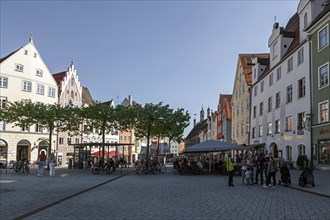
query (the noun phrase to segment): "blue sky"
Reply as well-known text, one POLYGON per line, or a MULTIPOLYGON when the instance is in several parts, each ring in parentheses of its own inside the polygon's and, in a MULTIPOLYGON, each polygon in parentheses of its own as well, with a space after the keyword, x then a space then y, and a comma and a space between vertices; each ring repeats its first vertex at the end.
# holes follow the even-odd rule
POLYGON ((185 136, 191 131, 194 115, 199 121, 199 113, 202 106, 216 111, 219 94, 232 94, 238 54, 243 53, 262 53, 269 52, 268 43, 275 17, 280 26, 285 26, 289 19, 296 13, 299 1, 295 0, 270 1, 266 0, 252 1, 245 0, 181 1, 118 1, 96 0, 55 1, 43 0, 33 1, 1 0, 0 17, 0 57, 4 56, 24 45, 28 42, 30 32, 33 32, 34 42, 45 62, 52 73, 56 73, 65 70, 73 60, 82 85, 88 87, 94 99, 99 101, 122 100, 129 95, 136 101, 142 104, 163 102, 174 108, 183 108, 191 114, 191 125, 185 130, 185 136))

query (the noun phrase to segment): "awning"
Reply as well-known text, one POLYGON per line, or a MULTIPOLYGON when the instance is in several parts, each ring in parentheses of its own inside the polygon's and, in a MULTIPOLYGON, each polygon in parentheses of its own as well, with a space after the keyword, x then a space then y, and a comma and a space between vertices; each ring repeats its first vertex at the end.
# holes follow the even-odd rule
POLYGON ((230 143, 221 141, 211 140, 207 140, 209 141, 202 142, 186 148, 184 149, 183 153, 198 153, 217 152, 221 152, 239 149, 242 149, 242 146, 240 145, 230 143))
MULTIPOLYGON (((104 151, 104 156, 108 157, 113 156, 121 156, 124 155, 120 152, 113 151, 107 152, 109 151, 104 151)), ((91 153, 91 156, 103 156, 103 155, 102 151, 98 151, 91 153)))
POLYGON ((254 148, 256 149, 265 147, 265 143, 258 143, 260 144, 245 145, 243 145, 241 150, 246 150, 254 148))

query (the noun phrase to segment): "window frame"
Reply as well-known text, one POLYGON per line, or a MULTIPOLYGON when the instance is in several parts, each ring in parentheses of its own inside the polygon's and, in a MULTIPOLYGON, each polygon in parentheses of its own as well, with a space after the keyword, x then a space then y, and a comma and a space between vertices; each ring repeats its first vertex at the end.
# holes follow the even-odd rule
POLYGON ((286 102, 287 104, 292 102, 293 100, 293 86, 291 83, 288 87, 287 85, 286 92, 286 102))
POLYGON ((328 38, 329 31, 329 27, 327 23, 326 25, 319 30, 317 35, 318 43, 318 51, 320 51, 327 47, 329 44, 329 36, 328 38), (324 45, 321 45, 322 42, 320 37, 323 37, 327 40, 326 41, 324 45), (326 30, 325 34, 321 36, 320 35, 320 33, 324 30, 326 30))
POLYGON ((275 105, 275 109, 279 108, 281 103, 281 93, 279 92, 277 92, 276 95, 275 105))
POLYGON ((325 100, 327 101, 320 102, 318 105, 318 119, 319 123, 325 123, 329 122, 329 100, 325 100), (326 120, 322 120, 322 116, 323 114, 321 113, 325 112, 326 120), (321 106, 324 105, 325 103, 326 108, 324 109, 323 110, 321 106))
POLYGON ((32 82, 31 81, 27 81, 23 80, 22 85, 22 89, 21 87, 22 91, 28 92, 31 92, 32 90, 32 82))
POLYGON ((6 77, 0 76, 0 88, 8 88, 8 77, 6 77))
POLYGON ((24 72, 24 66, 22 64, 16 63, 15 64, 15 71, 20 72, 24 72))
POLYGON ((286 116, 285 119, 285 130, 286 132, 291 131, 293 130, 292 117, 292 115, 288 115, 290 116, 286 116))
POLYGON ((36 93, 40 95, 44 95, 45 86, 42 84, 37 84, 36 93))
POLYGON ((288 57, 287 64, 287 73, 291 72, 292 70, 293 72, 293 57, 292 55, 289 59, 288 57))
POLYGON ((297 65, 299 65, 303 63, 304 61, 304 47, 302 47, 302 48, 298 50, 297 55, 297 65))
POLYGON ((303 78, 299 79, 298 82, 298 99, 301 98, 305 97, 306 95, 306 80, 304 76, 303 78))
POLYGON ((329 62, 328 62, 324 64, 319 67, 318 68, 318 86, 319 90, 328 86, 329 86, 329 62), (323 73, 322 72, 322 76, 323 74, 325 75, 324 80, 325 82, 321 84, 322 80, 323 81, 321 76, 321 72, 320 72, 322 68, 324 68, 326 67, 327 71, 323 73))

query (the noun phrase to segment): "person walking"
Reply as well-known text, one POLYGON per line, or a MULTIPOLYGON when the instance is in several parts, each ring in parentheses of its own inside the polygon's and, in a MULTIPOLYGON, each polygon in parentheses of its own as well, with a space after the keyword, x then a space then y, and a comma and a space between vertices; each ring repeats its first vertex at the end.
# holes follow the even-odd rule
POLYGON ((49 167, 50 171, 49 172, 49 176, 55 176, 55 165, 56 159, 53 152, 52 154, 51 152, 51 154, 48 160, 49 167))
POLYGON ((259 179, 260 176, 261 185, 263 185, 264 181, 263 175, 264 173, 264 164, 266 160, 265 159, 264 155, 261 153, 260 153, 257 159, 256 164, 256 174, 255 183, 257 186, 259 179))
POLYGON ((38 157, 37 161, 38 167, 38 172, 37 176, 42 176, 43 174, 44 169, 46 162, 47 156, 46 158, 45 151, 41 151, 39 156, 38 157))
POLYGON ((226 160, 226 170, 229 176, 228 182, 228 186, 232 187, 234 186, 233 181, 234 167, 233 162, 234 162, 230 155, 229 155, 226 160))
POLYGON ((274 188, 275 188, 276 182, 276 169, 277 171, 276 163, 273 157, 271 156, 269 156, 269 159, 267 169, 267 173, 266 186, 263 186, 267 188, 270 183, 271 183, 271 179, 272 177, 273 187, 274 188))

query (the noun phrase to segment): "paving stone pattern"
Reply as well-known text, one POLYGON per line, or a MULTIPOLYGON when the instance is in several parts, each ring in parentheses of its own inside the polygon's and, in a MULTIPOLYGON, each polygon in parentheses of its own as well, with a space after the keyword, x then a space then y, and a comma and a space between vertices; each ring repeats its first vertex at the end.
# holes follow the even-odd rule
MULTIPOLYGON (((314 188, 321 188, 318 195, 288 187, 280 186, 274 188, 264 188, 259 185, 247 186, 241 184, 241 177, 234 177, 235 187, 227 187, 228 177, 217 175, 173 175, 168 167, 168 173, 161 175, 137 175, 133 172, 133 168, 125 168, 122 174, 128 174, 121 177, 119 171, 110 175, 105 174, 93 175, 90 170, 78 170, 58 169, 55 177, 44 176, 36 177, 36 171, 32 169, 30 174, 23 175, 10 172, 0 175, 0 220, 14 219, 36 210, 34 214, 20 219, 68 219, 72 220, 79 219, 109 219, 113 220, 122 219, 167 219, 192 220, 215 219, 292 219, 309 219, 322 220, 329 219, 330 213, 330 196, 326 197, 330 190, 330 179, 327 183, 330 171, 321 171, 315 172, 315 176, 320 175, 319 181, 314 188), (64 199, 74 194, 78 194, 72 198, 64 199), (41 208, 50 204, 45 210, 41 208), (91 190, 80 193, 87 189, 91 190), (105 183, 97 187, 94 186, 105 183)), ((295 170, 292 174, 292 179, 299 177, 299 172, 295 170)), ((307 191, 313 190, 312 187, 304 187, 307 191)), ((293 180, 292 187, 296 187, 293 180)))

